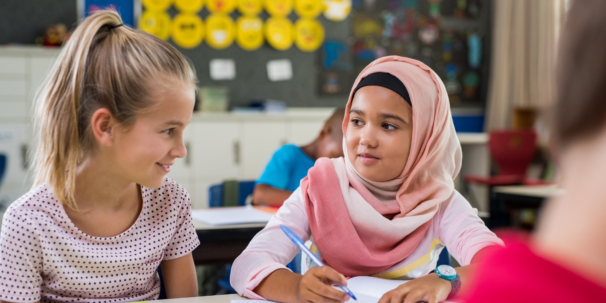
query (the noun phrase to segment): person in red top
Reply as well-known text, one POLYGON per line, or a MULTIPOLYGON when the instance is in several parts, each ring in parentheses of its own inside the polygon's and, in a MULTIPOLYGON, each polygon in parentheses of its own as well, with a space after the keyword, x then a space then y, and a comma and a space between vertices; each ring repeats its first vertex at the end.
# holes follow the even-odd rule
POLYGON ((562 34, 558 51, 557 72, 557 95, 554 106, 552 132, 553 146, 563 175, 559 185, 563 188, 563 193, 551 199, 547 204, 535 234, 526 237, 518 236, 503 237, 507 247, 485 254, 474 275, 474 281, 469 287, 465 303, 482 302, 606 302, 606 187, 604 182, 606 169, 606 1, 584 0, 575 0, 570 8, 562 34))

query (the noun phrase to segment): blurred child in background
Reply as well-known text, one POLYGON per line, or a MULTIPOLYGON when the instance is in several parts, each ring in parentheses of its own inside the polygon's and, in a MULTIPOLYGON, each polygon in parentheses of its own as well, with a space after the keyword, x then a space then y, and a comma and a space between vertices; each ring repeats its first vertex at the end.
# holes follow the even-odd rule
POLYGON ((253 203, 279 207, 299 186, 301 180, 306 176, 309 169, 314 166, 315 161, 320 157, 332 158, 343 157, 342 142, 343 135, 341 127, 344 115, 344 108, 338 108, 326 122, 317 138, 310 144, 300 147, 295 145, 289 144, 283 146, 275 152, 261 176, 257 181, 253 194, 253 203))

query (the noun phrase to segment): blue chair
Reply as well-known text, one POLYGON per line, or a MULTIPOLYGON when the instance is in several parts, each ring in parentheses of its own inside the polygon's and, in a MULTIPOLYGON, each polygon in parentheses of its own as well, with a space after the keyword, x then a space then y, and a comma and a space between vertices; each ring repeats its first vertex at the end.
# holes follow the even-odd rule
MULTIPOLYGON (((3 154, 0 154, 0 187, 2 184, 3 178, 5 174, 7 166, 7 156, 3 154)), ((8 205, 4 205, 3 201, 0 201, 0 213, 3 212, 8 205)))
MULTIPOLYGON (((209 207, 211 208, 220 207, 224 207, 224 187, 223 183, 219 183, 221 184, 216 184, 209 187, 208 195, 209 207)), ((249 195, 253 193, 255 181, 238 181, 238 201, 237 205, 241 206, 245 206, 246 199, 249 195)), ((227 293, 237 293, 232 287, 230 283, 230 275, 232 263, 225 266, 226 271, 224 276, 218 281, 218 285, 227 293)))
MULTIPOLYGON (((208 194, 209 207, 211 208, 224 206, 224 187, 223 183, 219 183, 209 187, 208 194)), ((245 206, 246 199, 249 195, 253 193, 255 181, 239 181, 238 186, 238 190, 239 194, 238 197, 238 206, 245 206)))
POLYGON ((7 156, 3 154, 0 154, 0 184, 1 186, 2 182, 6 169, 7 160, 7 156))

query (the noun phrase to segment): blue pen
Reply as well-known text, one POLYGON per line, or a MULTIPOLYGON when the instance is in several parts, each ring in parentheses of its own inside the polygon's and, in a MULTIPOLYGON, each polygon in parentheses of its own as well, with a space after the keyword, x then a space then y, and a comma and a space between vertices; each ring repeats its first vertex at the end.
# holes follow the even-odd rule
MULTIPOLYGON (((282 224, 281 223, 280 227, 287 236, 295 244, 312 260, 319 266, 325 266, 322 261, 315 256, 304 244, 297 234, 293 232, 290 228, 282 224)), ((332 281, 336 284, 347 294, 353 299, 356 300, 358 299, 354 295, 347 287, 340 284, 335 281, 332 281)))

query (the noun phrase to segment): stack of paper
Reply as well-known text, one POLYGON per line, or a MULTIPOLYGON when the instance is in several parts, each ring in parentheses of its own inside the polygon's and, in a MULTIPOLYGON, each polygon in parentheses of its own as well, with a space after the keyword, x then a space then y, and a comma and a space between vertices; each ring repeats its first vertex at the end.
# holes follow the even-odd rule
POLYGON ((192 210, 192 219, 211 225, 245 224, 246 223, 267 223, 272 218, 272 214, 261 210, 258 210, 250 206, 245 206, 241 207, 215 208, 210 209, 192 210))

